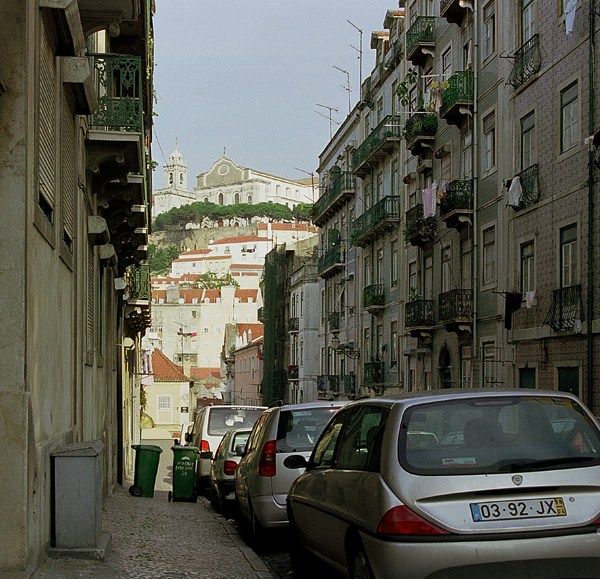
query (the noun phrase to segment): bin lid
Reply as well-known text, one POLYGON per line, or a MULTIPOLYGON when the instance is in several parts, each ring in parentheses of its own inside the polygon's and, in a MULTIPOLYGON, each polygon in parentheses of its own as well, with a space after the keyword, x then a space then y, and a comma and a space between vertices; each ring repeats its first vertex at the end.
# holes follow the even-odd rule
POLYGON ((191 446, 185 445, 173 445, 171 448, 173 452, 178 451, 189 451, 193 452, 197 454, 200 452, 198 447, 191 446))
POLYGON ((104 444, 99 438, 97 440, 80 442, 67 445, 56 451, 50 454, 52 457, 59 456, 77 456, 81 457, 92 456, 97 456, 103 452, 104 444))
POLYGON ((158 453, 162 453, 164 451, 163 450, 160 446, 154 445, 135 444, 130 447, 137 451, 138 450, 142 450, 153 451, 158 453))

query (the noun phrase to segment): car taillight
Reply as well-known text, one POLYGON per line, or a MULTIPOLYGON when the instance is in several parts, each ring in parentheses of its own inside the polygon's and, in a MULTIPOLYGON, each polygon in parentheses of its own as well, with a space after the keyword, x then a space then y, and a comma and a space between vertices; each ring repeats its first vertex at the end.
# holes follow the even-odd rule
POLYGON ((377 533, 391 535, 423 535, 448 534, 448 532, 430 523, 415 513, 405 506, 396 506, 385 513, 378 524, 377 533))
POLYGON ((210 452, 210 445, 208 440, 201 440, 201 443, 200 452, 210 452))
POLYGON ((263 448, 260 458, 258 470, 258 474, 261 476, 273 477, 276 473, 276 440, 272 440, 266 442, 263 448))
POLYGON ((238 465, 235 461, 231 461, 227 460, 223 462, 223 471, 225 475, 232 476, 234 473, 238 465))

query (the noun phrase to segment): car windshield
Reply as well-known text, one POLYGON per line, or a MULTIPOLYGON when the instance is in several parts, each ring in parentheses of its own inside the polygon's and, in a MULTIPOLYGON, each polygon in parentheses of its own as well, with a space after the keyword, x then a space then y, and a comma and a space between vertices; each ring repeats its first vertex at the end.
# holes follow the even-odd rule
POLYGON ((244 428, 251 429, 254 424, 264 409, 259 408, 223 407, 212 407, 209 416, 207 431, 209 435, 224 435, 228 430, 244 428))
POLYGON ((292 410, 282 410, 280 416, 277 437, 277 452, 294 452, 311 451, 324 428, 330 418, 339 408, 335 408, 329 407, 292 410))
POLYGON ((404 469, 412 473, 430 475, 459 475, 481 473, 517 472, 577 467, 600 464, 600 434, 596 426, 579 404, 569 398, 540 396, 497 396, 444 401, 410 407, 403 415, 399 440, 399 460, 404 469))

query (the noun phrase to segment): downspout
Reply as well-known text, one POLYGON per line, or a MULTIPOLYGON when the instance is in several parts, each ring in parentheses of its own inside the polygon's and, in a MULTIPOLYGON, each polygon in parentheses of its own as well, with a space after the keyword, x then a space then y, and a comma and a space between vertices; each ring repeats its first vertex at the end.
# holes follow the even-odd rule
POLYGON ((472 140, 473 194, 473 218, 472 233, 473 241, 472 264, 473 277, 472 282, 472 308, 473 322, 471 364, 471 387, 474 387, 475 365, 475 360, 479 359, 477 344, 478 335, 477 331, 478 291, 479 286, 478 249, 478 185, 479 165, 478 161, 479 157, 478 153, 478 84, 479 50, 478 36, 479 34, 478 17, 475 11, 473 11, 473 35, 474 39, 473 50, 473 136, 472 140))
MULTIPOLYGON (((594 179, 594 148, 590 145, 588 153, 588 281, 587 317, 588 321, 587 336, 587 404, 591 411, 594 412, 594 379, 594 343, 593 330, 594 308, 594 179)), ((590 0, 589 5, 589 60, 588 64, 589 100, 589 135, 593 135, 595 131, 595 92, 594 88, 595 76, 595 23, 594 2, 590 0)))

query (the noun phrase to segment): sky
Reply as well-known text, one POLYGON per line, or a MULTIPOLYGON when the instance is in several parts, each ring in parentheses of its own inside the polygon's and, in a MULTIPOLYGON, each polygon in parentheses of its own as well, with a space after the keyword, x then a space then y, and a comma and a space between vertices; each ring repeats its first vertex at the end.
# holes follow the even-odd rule
POLYGON ((398 9, 398 0, 156 0, 154 85, 156 94, 152 156, 158 164, 153 176, 153 189, 164 187, 164 165, 176 144, 188 167, 188 189, 194 188, 197 174, 206 171, 224 153, 239 165, 290 179, 306 179, 318 168, 319 156, 330 139, 330 123, 333 134, 349 112, 348 79, 352 108, 359 96, 361 33, 362 29, 363 79, 370 75, 374 64, 374 50, 370 49, 371 31, 382 30, 386 9, 398 9))

